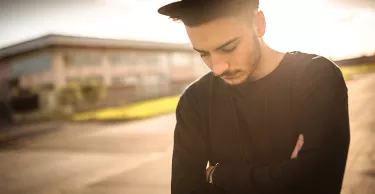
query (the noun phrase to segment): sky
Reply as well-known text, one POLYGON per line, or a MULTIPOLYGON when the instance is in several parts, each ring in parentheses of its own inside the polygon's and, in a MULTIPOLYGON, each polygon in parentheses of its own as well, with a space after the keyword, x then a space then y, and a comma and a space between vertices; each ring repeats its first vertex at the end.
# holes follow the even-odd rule
MULTIPOLYGON (((0 0, 0 48, 51 33, 60 34, 105 38, 130 39, 179 43, 190 43, 182 24, 176 23, 157 13, 157 8, 175 0, 45 0, 0 0)), ((266 16, 267 24, 267 29, 264 39, 271 47, 284 52, 298 50, 306 52, 319 54, 335 60, 365 55, 375 54, 375 1, 369 0, 260 0, 260 7, 266 16)))

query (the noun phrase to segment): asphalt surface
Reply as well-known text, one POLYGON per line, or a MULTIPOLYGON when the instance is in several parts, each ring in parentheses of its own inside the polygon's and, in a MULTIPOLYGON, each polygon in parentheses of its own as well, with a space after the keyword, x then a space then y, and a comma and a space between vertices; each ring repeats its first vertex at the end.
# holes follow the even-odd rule
MULTIPOLYGON (((159 194, 170 194, 170 176, 171 156, 175 119, 173 113, 148 120, 114 124, 106 123, 44 123, 33 125, 21 126, 9 132, 0 134, 0 194, 6 194, 107 194, 144 194, 148 193, 159 194)), ((342 194, 375 194, 375 74, 368 74, 359 79, 348 82, 351 126, 351 144, 342 194)))

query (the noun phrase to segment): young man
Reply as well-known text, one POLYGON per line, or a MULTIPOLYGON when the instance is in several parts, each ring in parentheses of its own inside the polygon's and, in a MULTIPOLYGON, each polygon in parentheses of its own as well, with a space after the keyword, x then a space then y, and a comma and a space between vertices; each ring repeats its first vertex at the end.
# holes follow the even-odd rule
POLYGON ((193 83, 181 96, 176 112, 177 122, 175 129, 172 169, 172 194, 226 193, 231 194, 267 194, 320 193, 339 194, 341 189, 350 139, 347 88, 340 69, 332 62, 320 56, 299 52, 281 53, 270 48, 262 39, 266 29, 265 15, 258 9, 260 0, 183 0, 161 7, 158 12, 171 18, 183 22, 194 49, 199 52, 203 60, 212 71, 193 83))

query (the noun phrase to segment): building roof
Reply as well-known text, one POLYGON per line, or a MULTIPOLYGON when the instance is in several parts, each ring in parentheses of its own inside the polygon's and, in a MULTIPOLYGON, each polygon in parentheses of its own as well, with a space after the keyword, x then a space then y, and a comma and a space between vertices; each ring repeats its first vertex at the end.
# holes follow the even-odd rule
POLYGON ((107 39, 86 37, 63 35, 54 34, 50 34, 38 38, 16 44, 6 47, 0 49, 0 59, 7 57, 16 55, 35 50, 51 46, 79 46, 90 47, 113 48, 125 48, 146 49, 169 50, 179 50, 188 51, 192 50, 192 46, 189 44, 180 44, 168 43, 145 41, 130 40, 118 39, 107 39))

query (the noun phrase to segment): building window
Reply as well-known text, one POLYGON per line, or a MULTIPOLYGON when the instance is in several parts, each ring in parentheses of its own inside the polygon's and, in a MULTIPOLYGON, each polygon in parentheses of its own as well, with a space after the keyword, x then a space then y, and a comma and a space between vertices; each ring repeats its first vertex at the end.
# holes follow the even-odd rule
POLYGON ((171 66, 184 66, 193 65, 193 53, 181 52, 174 52, 170 54, 170 62, 171 66))
POLYGON ((76 52, 71 51, 66 53, 65 54, 63 59, 66 66, 69 67, 74 67, 93 66, 98 66, 102 64, 102 54, 101 56, 100 52, 92 51, 74 51, 76 52))
POLYGON ((115 66, 132 66, 136 64, 135 56, 134 53, 128 52, 120 52, 116 53, 112 53, 108 55, 108 60, 110 64, 110 65, 115 66))
POLYGON ((161 53, 153 52, 141 52, 137 54, 137 58, 139 58, 140 62, 141 60, 143 64, 150 65, 159 65, 160 63, 160 61, 161 53))
POLYGON ((168 84, 166 77, 161 74, 155 74, 153 75, 147 75, 143 77, 143 96, 146 97, 157 97, 161 95, 166 94, 168 87, 167 83, 168 84))
POLYGON ((161 76, 159 75, 148 75, 144 77, 144 84, 147 85, 157 85, 161 84, 161 76))
POLYGON ((134 86, 138 84, 139 82, 139 76, 135 76, 135 75, 128 76, 124 75, 125 76, 116 76, 112 77, 112 81, 111 82, 113 86, 134 86))
POLYGON ((99 75, 90 75, 92 76, 88 76, 84 78, 85 81, 94 82, 103 83, 104 81, 104 80, 103 76, 99 75))
POLYGON ((92 81, 102 83, 104 82, 104 78, 100 75, 89 75, 91 76, 82 77, 70 76, 66 78, 66 83, 80 83, 86 81, 90 82, 92 81))
POLYGON ((43 54, 36 55, 28 57, 27 57, 21 60, 19 60, 11 64, 11 73, 13 77, 24 76, 26 76, 38 73, 45 71, 49 71, 52 61, 52 55, 49 53, 45 53, 43 54))
POLYGON ((78 83, 82 81, 83 79, 80 77, 74 77, 70 76, 66 78, 66 82, 67 84, 72 83, 78 83))

